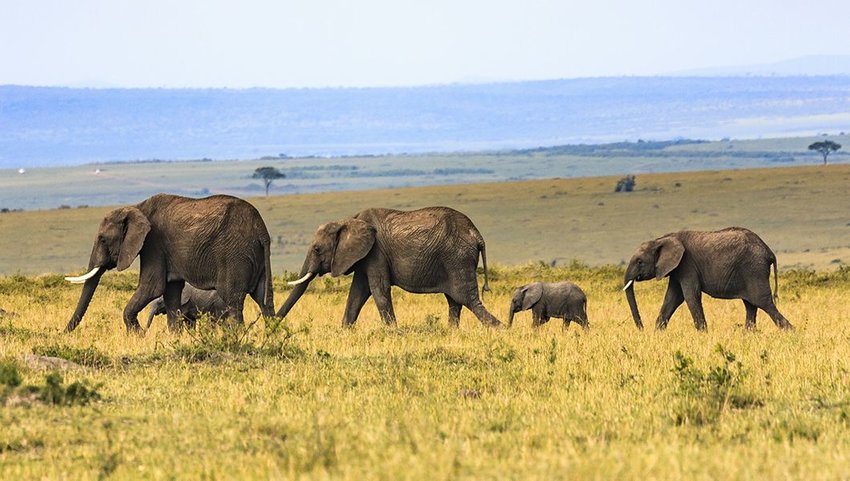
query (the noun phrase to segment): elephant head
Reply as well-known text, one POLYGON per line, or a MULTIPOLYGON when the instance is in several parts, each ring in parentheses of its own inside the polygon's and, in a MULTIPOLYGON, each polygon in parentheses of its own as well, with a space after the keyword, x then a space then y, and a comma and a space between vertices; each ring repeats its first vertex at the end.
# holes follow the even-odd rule
POLYGON ((301 270, 299 279, 288 283, 295 287, 276 315, 284 318, 300 298, 313 278, 329 273, 334 277, 349 273, 357 262, 365 257, 373 247, 376 237, 376 231, 374 227, 366 222, 358 219, 352 218, 326 224, 319 227, 309 248, 301 270))
POLYGON ((681 262, 685 249, 681 241, 671 236, 666 236, 641 244, 627 266, 624 279, 624 289, 635 324, 639 329, 643 328, 634 293, 634 282, 648 280, 654 278, 659 280, 669 275, 681 262))
POLYGON ((538 283, 533 283, 518 288, 514 291, 511 303, 509 315, 508 326, 512 326, 513 319, 516 312, 527 310, 540 300, 543 292, 542 284, 538 283))
POLYGON ((65 277, 69 282, 78 284, 85 283, 75 311, 65 330, 67 332, 73 331, 80 322, 86 311, 97 287, 101 276, 107 270, 115 268, 119 271, 127 269, 138 255, 142 248, 146 237, 151 228, 150 223, 144 214, 136 207, 124 207, 110 212, 100 224, 88 265, 89 271, 85 274, 75 277, 65 277))

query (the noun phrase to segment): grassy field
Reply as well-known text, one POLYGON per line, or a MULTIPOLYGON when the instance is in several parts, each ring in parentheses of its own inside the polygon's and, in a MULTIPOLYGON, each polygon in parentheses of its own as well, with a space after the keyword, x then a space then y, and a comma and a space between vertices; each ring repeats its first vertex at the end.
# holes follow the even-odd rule
MULTIPOLYGON (((21 176, 16 168, 0 168, 0 208, 32 210, 56 209, 63 205, 73 208, 83 205, 98 206, 134 203, 158 192, 167 192, 196 197, 218 192, 243 197, 261 197, 264 193, 262 181, 251 177, 255 169, 262 166, 274 166, 287 176, 272 183, 271 195, 363 190, 417 186, 498 182, 560 177, 567 178, 614 175, 811 165, 821 164, 820 154, 807 150, 807 146, 825 137, 797 137, 750 140, 651 142, 640 142, 593 145, 571 145, 527 150, 486 152, 323 158, 275 158, 251 160, 159 162, 93 164, 69 167, 31 169, 21 176)), ((847 163, 850 157, 846 147, 830 156, 830 163, 847 163)), ((828 137, 832 140, 847 145, 846 134, 828 137)))
MULTIPOLYGON (((398 328, 385 328, 370 300, 353 330, 339 327, 350 277, 317 279, 283 323, 258 321, 247 328, 217 328, 203 321, 197 331, 169 334, 161 317, 145 336, 125 335, 120 315, 138 280, 133 272, 106 274, 78 331, 61 335, 81 289, 63 282, 62 274, 82 272, 98 222, 109 208, 90 208, 1 214, 0 223, 0 307, 15 314, 0 314, 0 479, 772 479, 841 479, 850 477, 850 324, 845 306, 850 302, 849 165, 639 175, 636 193, 612 193, 617 176, 288 196, 254 199, 273 235, 276 303, 279 307, 288 292, 283 273, 297 270, 316 225, 376 205, 404 208, 443 204, 469 213, 487 240, 492 291, 482 300, 495 315, 505 320, 512 288, 533 280, 575 280, 587 293, 591 329, 563 328, 557 319, 534 332, 529 312, 519 314, 511 330, 487 330, 466 310, 459 329, 449 329, 443 296, 393 292, 398 328), (622 291, 622 265, 639 242, 681 228, 718 228, 739 224, 757 231, 777 253, 781 268, 778 307, 797 329, 782 333, 760 312, 757 331, 746 332, 741 301, 704 300, 709 332, 697 333, 684 305, 663 333, 636 331, 622 291), (42 356, 59 357, 77 364, 61 367, 42 366, 42 356)), ((639 306, 649 326, 659 310, 666 283, 650 281, 636 285, 639 306)), ((245 319, 257 319, 257 307, 248 301, 245 319)))
MULTIPOLYGON (((442 296, 394 293, 399 328, 386 329, 370 301, 352 331, 338 327, 349 279, 316 282, 282 325, 258 323, 248 330, 217 329, 203 323, 198 330, 177 335, 166 332, 162 317, 145 337, 125 335, 119 315, 136 282, 132 274, 107 274, 81 327, 72 336, 59 333, 80 291, 54 276, 0 278, 0 302, 16 316, 0 319, 0 393, 7 407, 0 408, 0 479, 481 479, 841 479, 850 476, 850 329, 845 308, 850 287, 850 270, 843 268, 831 273, 784 272, 779 307, 798 329, 782 333, 761 313, 755 333, 743 330, 744 308, 738 301, 705 300, 709 332, 696 333, 686 309, 678 311, 666 333, 636 331, 620 288, 622 272, 614 268, 528 266, 494 268, 485 304, 504 319, 512 287, 531 279, 573 279, 588 292, 591 329, 563 328, 557 320, 533 332, 529 312, 520 314, 511 330, 487 330, 465 310, 459 330, 448 329, 442 296), (51 369, 28 367, 27 354, 59 356, 82 365, 61 371, 63 384, 46 382, 51 369), (11 373, 18 373, 20 386, 10 387, 11 373)), ((648 281, 637 286, 638 300, 648 320, 658 312, 665 283, 648 281)), ((275 285, 279 297, 286 293, 282 277, 275 285)), ((258 313, 253 303, 247 307, 250 320, 258 313)))
MULTIPOLYGON (((850 188, 850 164, 638 175, 635 193, 613 193, 618 176, 544 180, 293 195, 250 199, 259 209, 273 237, 272 263, 276 273, 299 270, 308 244, 318 224, 350 216, 363 208, 379 206, 406 209, 445 204, 468 214, 485 237, 490 262, 512 266, 532 261, 567 263, 575 259, 594 266, 627 262, 638 243, 683 228, 711 230, 736 225, 747 227, 760 234, 776 253, 781 268, 801 267, 825 270, 850 263, 850 188)), ((79 273, 85 268, 99 221, 112 208, 98 207, 0 214, 0 274, 79 273)))

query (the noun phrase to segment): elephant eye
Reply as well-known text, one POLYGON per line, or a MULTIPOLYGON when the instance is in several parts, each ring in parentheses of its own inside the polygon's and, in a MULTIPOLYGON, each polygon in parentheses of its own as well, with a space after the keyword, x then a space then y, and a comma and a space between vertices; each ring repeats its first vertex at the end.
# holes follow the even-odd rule
POLYGON ((642 265, 643 263, 642 259, 638 259, 637 262, 638 265, 642 265))
POLYGON ((313 246, 313 252, 317 254, 320 253, 321 250, 319 246, 313 246))

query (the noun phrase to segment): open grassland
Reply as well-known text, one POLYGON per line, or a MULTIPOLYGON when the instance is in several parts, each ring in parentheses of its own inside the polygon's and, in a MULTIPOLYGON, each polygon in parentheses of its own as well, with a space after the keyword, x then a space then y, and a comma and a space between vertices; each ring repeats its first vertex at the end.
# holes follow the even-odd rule
MULTIPOLYGON (((850 321, 845 307, 850 299, 850 270, 843 268, 827 273, 796 271, 780 273, 780 308, 798 329, 781 333, 761 312, 756 332, 743 330, 744 310, 740 301, 704 300, 709 332, 697 333, 684 306, 674 317, 667 332, 637 331, 629 317, 619 269, 534 264, 491 268, 492 293, 484 295, 485 306, 504 319, 512 288, 529 280, 573 279, 588 292, 591 329, 562 328, 558 319, 533 332, 529 312, 519 314, 511 330, 487 330, 465 310, 458 330, 447 328, 445 300, 439 295, 413 295, 394 290, 398 329, 383 327, 371 300, 353 330, 338 326, 350 278, 317 279, 283 324, 257 322, 250 330, 217 329, 203 322, 197 330, 176 335, 166 332, 162 317, 145 336, 125 335, 120 313, 135 286, 134 273, 107 273, 79 330, 67 336, 60 333, 79 295, 79 287, 67 285, 59 275, 0 277, 0 306, 17 314, 0 319, 0 428, 0 479, 438 479, 842 479, 850 476, 850 321), (51 370, 27 366, 27 354, 64 357, 83 366, 62 371, 64 384, 50 389, 44 378, 51 370), (56 390, 81 382, 54 404, 56 390), (20 387, 10 388, 11 371, 20 374, 20 387), (21 399, 22 386, 32 386, 30 398, 21 399)), ((645 320, 653 319, 661 303, 665 282, 638 283, 636 291, 645 320)), ((278 305, 288 290, 280 276, 275 283, 278 305)), ((256 318, 256 305, 248 304, 245 318, 256 318)))
MULTIPOLYGON (((483 152, 320 158, 269 158, 250 160, 113 163, 51 168, 34 168, 21 175, 16 168, 0 168, 0 208, 32 210, 68 207, 128 204, 161 192, 197 197, 213 193, 230 194, 242 197, 258 197, 264 194, 263 181, 251 177, 257 167, 270 166, 279 169, 287 178, 275 180, 270 189, 271 195, 394 188, 416 186, 497 182, 559 177, 570 178, 594 176, 655 173, 813 165, 821 164, 821 155, 806 148, 813 142, 828 139, 822 136, 750 140, 697 141, 693 140, 632 142, 592 145, 569 145, 522 150, 483 152)), ((830 156, 830 163, 848 163, 850 156, 846 147, 830 156)), ((847 144, 846 135, 828 137, 839 143, 847 144)))
MULTIPOLYGON (((796 267, 831 269, 850 262, 850 164, 837 165, 638 175, 635 193, 613 193, 618 176, 543 180, 296 195, 249 199, 258 207, 272 235, 272 264, 276 273, 299 271, 306 248, 319 224, 350 216, 364 208, 381 206, 409 210, 430 205, 447 205, 468 214, 486 239, 489 260, 506 266, 535 261, 566 263, 576 259, 593 266, 627 262, 638 243, 683 228, 712 230, 735 225, 747 227, 759 234, 776 253, 781 268, 796 267)), ((86 266, 98 224, 111 208, 101 207, 0 214, 0 274, 80 273, 86 266)))

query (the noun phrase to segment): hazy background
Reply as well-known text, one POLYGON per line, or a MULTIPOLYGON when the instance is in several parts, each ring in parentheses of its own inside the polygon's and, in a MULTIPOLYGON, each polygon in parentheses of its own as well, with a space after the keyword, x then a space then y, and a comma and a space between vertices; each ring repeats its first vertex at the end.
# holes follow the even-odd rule
POLYGON ((748 138, 804 136, 850 132, 850 31, 840 22, 850 17, 850 1, 651 2, 473 1, 197 1, 0 1, 0 169, 16 170, 110 161, 215 159, 251 159, 260 157, 370 155, 533 148, 552 145, 646 140, 748 138))
POLYGON ((55 86, 136 87, 249 87, 404 86, 460 82, 507 81, 630 75, 658 75, 711 67, 767 64, 813 55, 850 55, 850 30, 841 23, 850 17, 850 2, 839 0, 768 0, 700 2, 675 0, 644 2, 602 0, 591 2, 552 0, 447 0, 409 1, 387 0, 240 1, 204 0, 169 1, 85 0, 70 2, 61 0, 1 1, 0 27, 0 84, 55 86))

